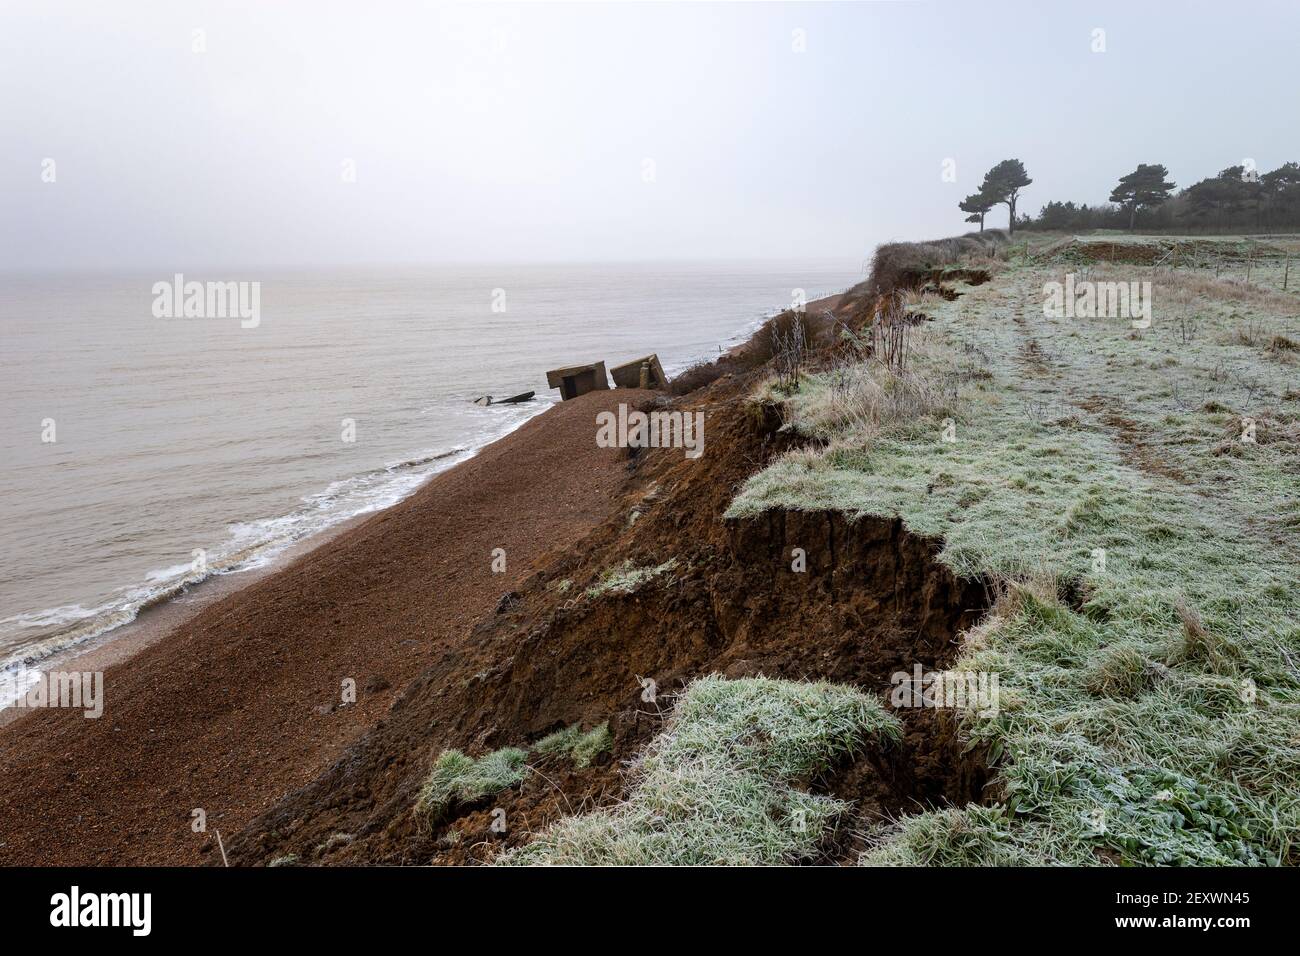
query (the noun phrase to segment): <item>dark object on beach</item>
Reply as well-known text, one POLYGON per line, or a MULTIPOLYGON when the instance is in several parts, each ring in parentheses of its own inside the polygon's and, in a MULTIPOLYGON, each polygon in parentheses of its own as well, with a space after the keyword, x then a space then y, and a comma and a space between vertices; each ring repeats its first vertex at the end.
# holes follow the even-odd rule
POLYGON ((521 403, 532 400, 535 395, 535 391, 527 391, 500 400, 496 400, 490 395, 485 395, 475 399, 473 403, 480 406, 521 403))
POLYGON ((668 382, 657 355, 653 354, 617 366, 609 371, 617 388, 664 389, 668 387, 668 382))
POLYGON ((608 380, 604 362, 567 367, 547 371, 548 388, 560 389, 562 400, 568 400, 591 391, 609 389, 608 380))

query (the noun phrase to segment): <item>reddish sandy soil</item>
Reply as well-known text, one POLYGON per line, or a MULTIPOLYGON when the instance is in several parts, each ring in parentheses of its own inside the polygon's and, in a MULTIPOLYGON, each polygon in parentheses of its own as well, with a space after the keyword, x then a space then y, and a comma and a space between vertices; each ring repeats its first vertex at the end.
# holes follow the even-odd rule
POLYGON ((38 710, 0 729, 0 864, 53 865, 197 864, 215 858, 215 830, 231 836, 289 793, 315 779, 363 733, 386 716, 397 694, 434 660, 460 644, 547 552, 576 542, 610 515, 626 475, 626 451, 595 447, 595 414, 603 409, 646 401, 649 392, 596 392, 558 406, 431 482, 408 500, 369 519, 268 577, 206 608, 165 638, 105 672, 106 713, 96 721, 69 710, 38 710), (343 680, 356 680, 357 703, 339 707, 343 680), (506 573, 490 570, 494 548, 507 551, 506 573), (192 831, 193 809, 206 811, 207 833, 192 831))
MULTIPOLYGON (((106 675, 107 711, 98 722, 68 711, 35 711, 0 731, 0 864, 221 864, 216 830, 231 864, 486 863, 564 815, 615 802, 628 792, 627 764, 662 725, 675 693, 694 677, 713 672, 843 681, 885 695, 895 671, 943 665, 988 602, 983 582, 956 579, 934 559, 941 543, 910 535, 898 521, 779 510, 740 521, 722 517, 744 479, 799 440, 781 427, 781 410, 748 401, 765 369, 734 357, 721 359, 674 408, 706 414, 707 450, 697 461, 676 448, 635 452, 595 447, 595 414, 623 402, 643 409, 668 397, 635 390, 595 393, 560 406, 433 481, 405 502, 354 527, 266 578, 212 604, 106 675), (430 821, 413 813, 419 788, 437 754, 452 746, 474 755, 503 746, 525 746, 574 722, 586 728, 608 721, 614 745, 589 768, 532 753, 524 783, 430 821), (631 593, 591 591, 611 569, 663 565, 672 568, 631 593), (356 681, 357 702, 339 707, 341 681, 356 681), (507 573, 490 571, 494 548, 507 550, 507 573), (191 830, 193 808, 207 811, 207 833, 191 830), (790 567, 795 547, 807 553, 806 571, 790 567), (645 678, 653 679, 661 696, 646 704, 645 678), (504 810, 507 829, 492 826, 504 810)), ((824 863, 855 860, 861 825, 919 807, 979 799, 986 777, 981 755, 965 749, 949 724, 927 713, 904 713, 905 739, 803 783, 854 801, 856 817, 823 848, 824 863)), ((817 339, 833 339, 833 323, 812 305, 817 339)), ((834 345, 824 345, 812 361, 830 359, 834 345)))
MULTIPOLYGON (((703 457, 688 460, 680 449, 650 449, 629 455, 620 506, 572 547, 546 554, 512 594, 404 688, 390 712, 316 780, 287 797, 225 842, 232 866, 294 861, 301 865, 484 863, 565 815, 619 801, 634 778, 626 769, 671 712, 674 696, 689 680, 708 673, 843 681, 886 697, 894 672, 941 665, 958 651, 957 636, 981 615, 989 597, 981 582, 957 579, 935 559, 941 543, 909 534, 896 519, 848 520, 838 513, 773 511, 747 520, 723 516, 744 479, 798 440, 782 430, 779 410, 747 401, 764 369, 742 375, 726 375, 675 402, 677 409, 705 412, 707 441, 703 457), (609 723, 613 749, 589 769, 577 769, 569 759, 531 754, 523 783, 429 819, 415 812, 419 789, 442 750, 455 747, 474 757, 501 747, 527 747, 549 732, 574 724, 587 728, 609 723), (671 560, 671 567, 627 594, 595 587, 613 569, 657 567, 671 560), (806 551, 807 569, 796 572, 790 562, 794 547, 806 551), (656 683, 658 692, 647 702, 644 680, 656 683)), ((824 846, 821 861, 855 861, 863 826, 917 807, 978 799, 986 777, 979 753, 969 753, 933 711, 906 710, 906 740, 886 748, 870 748, 851 763, 804 784, 854 801, 856 815, 824 846)))

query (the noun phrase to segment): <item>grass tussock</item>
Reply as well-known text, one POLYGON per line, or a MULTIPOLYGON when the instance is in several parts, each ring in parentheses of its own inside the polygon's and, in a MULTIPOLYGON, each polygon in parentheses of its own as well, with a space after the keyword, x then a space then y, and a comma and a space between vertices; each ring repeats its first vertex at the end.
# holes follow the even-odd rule
POLYGON ((799 403, 795 424, 797 430, 807 434, 848 432, 861 435, 877 434, 883 429, 899 424, 913 425, 928 418, 936 422, 960 416, 961 408, 958 392, 951 384, 914 372, 895 372, 884 366, 858 365, 837 370, 815 382, 806 401, 799 403))
POLYGON ((427 825, 433 825, 442 819, 450 808, 457 803, 469 803, 497 793, 522 782, 527 772, 527 754, 518 748, 504 748, 475 759, 456 749, 444 751, 435 762, 432 771, 421 788, 414 808, 417 818, 427 825))
POLYGON ((1123 644, 1101 650, 1090 666, 1084 681, 1090 692, 1098 696, 1133 699, 1150 687, 1159 673, 1158 665, 1147 657, 1142 650, 1131 644, 1123 644))
POLYGON ((547 736, 538 741, 533 748, 535 752, 548 756, 559 756, 571 758, 576 768, 583 769, 589 767, 597 757, 612 750, 613 742, 607 721, 589 731, 582 731, 580 725, 575 724, 547 736))
POLYGON ((572 758, 576 767, 582 769, 590 766, 597 757, 610 751, 613 745, 613 739, 606 722, 579 737, 570 752, 572 758))
POLYGON ((727 680, 715 675, 697 680, 683 693, 666 727, 637 761, 630 798, 616 807, 565 819, 535 837, 530 844, 499 859, 504 864, 628 865, 755 864, 789 863, 812 857, 828 828, 849 808, 844 802, 805 792, 799 785, 840 757, 863 746, 872 738, 897 738, 901 727, 876 699, 844 686, 780 681, 763 678, 727 680))
MULTIPOLYGON (((430 830, 444 822, 457 806, 471 804, 521 784, 529 772, 528 751, 508 746, 474 759, 456 748, 442 751, 417 795, 414 813, 422 829, 430 830)), ((577 769, 587 769, 599 757, 613 749, 613 739, 607 721, 584 733, 578 723, 542 738, 530 750, 543 757, 562 757, 570 759, 577 769)), ((334 834, 322 850, 352 839, 351 835, 334 834)))
POLYGON ((1180 599, 1175 602, 1174 608, 1180 623, 1180 632, 1169 656, 1169 664, 1176 665, 1190 662, 1200 664, 1215 674, 1239 674, 1241 659, 1241 650, 1231 639, 1219 634, 1212 633, 1204 624, 1199 614, 1180 599))
POLYGON ((532 750, 545 756, 555 756, 568 755, 582 735, 581 724, 574 724, 552 733, 540 739, 533 745, 532 750))

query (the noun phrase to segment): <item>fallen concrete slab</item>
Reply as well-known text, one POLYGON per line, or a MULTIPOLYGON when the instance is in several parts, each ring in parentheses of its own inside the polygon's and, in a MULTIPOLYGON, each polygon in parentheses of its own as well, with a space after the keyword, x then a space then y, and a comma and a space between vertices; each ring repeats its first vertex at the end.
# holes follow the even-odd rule
POLYGON ((566 401, 591 391, 600 390, 608 390, 609 386, 605 365, 603 361, 584 365, 578 365, 546 371, 548 388, 560 389, 562 400, 566 401))
POLYGON ((610 374, 617 388, 667 389, 668 383, 657 354, 653 353, 647 356, 622 364, 611 369, 610 374))

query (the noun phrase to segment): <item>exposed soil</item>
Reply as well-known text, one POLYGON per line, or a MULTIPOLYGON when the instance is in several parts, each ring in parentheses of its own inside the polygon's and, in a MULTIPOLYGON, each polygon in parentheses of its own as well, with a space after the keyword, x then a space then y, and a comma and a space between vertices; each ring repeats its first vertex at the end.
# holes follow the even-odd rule
POLYGON ((315 780, 362 732, 383 718, 397 695, 432 664, 460 654, 472 630, 549 550, 577 540, 611 514, 626 479, 625 452, 595 447, 595 413, 620 403, 645 401, 651 392, 600 391, 560 405, 431 482, 401 504, 376 515, 279 571, 212 605, 130 660, 105 671, 106 713, 96 721, 72 710, 36 710, 0 730, 0 864, 192 864, 217 858, 215 830, 226 839, 287 794, 315 780), (349 677, 356 682, 357 702, 342 705, 341 683, 349 677), (492 549, 505 548, 507 571, 492 573, 492 549), (191 811, 205 809, 207 832, 193 832, 191 811))
POLYGON ((965 283, 971 286, 976 286, 984 284, 991 280, 991 273, 986 269, 963 268, 932 268, 904 271, 899 288, 916 290, 922 293, 934 294, 948 301, 952 301, 960 297, 961 293, 951 286, 955 283, 965 283))
POLYGON ((1108 262, 1146 264, 1151 264, 1165 257, 1170 251, 1160 245, 1128 242, 1108 243, 1101 241, 1075 242, 1069 251, 1072 256, 1083 262, 1108 262))
MULTIPOLYGON (((593 393, 552 410, 392 507, 258 583, 203 610, 170 636, 106 673, 108 712, 97 722, 68 711, 39 711, 1 730, 0 863, 223 863, 212 834, 221 829, 229 863, 484 863, 564 815, 610 804, 626 795, 626 765, 660 729, 678 691, 696 676, 714 672, 847 682, 887 699, 893 673, 946 667, 990 601, 983 582, 957 579, 936 560, 940 542, 910 534, 896 519, 849 520, 837 513, 775 511, 739 521, 722 517, 742 482, 792 445, 778 409, 747 402, 763 369, 734 372, 716 368, 708 385, 679 398, 634 390, 593 393), (504 746, 524 746, 574 722, 589 728, 608 720, 613 750, 582 771, 562 757, 532 758, 526 780, 501 794, 456 807, 432 828, 412 814, 418 790, 438 754, 454 746, 474 756, 504 746), (692 461, 679 449, 621 450, 595 447, 595 413, 620 403, 706 413, 704 455, 692 461), (629 594, 588 592, 611 568, 660 566, 674 565, 629 594), (357 703, 339 705, 340 681, 357 681, 357 703), (506 549, 508 572, 491 573, 492 551, 506 549), (207 833, 190 829, 195 807, 207 811, 207 833)), ((965 752, 950 714, 907 708, 903 742, 870 750, 806 785, 856 801, 855 816, 826 844, 825 862, 852 861, 870 824, 924 807, 980 799, 987 775, 980 752, 965 752)))
POLYGON ((1134 420, 1119 414, 1103 396, 1094 395, 1076 404, 1090 412, 1101 415, 1104 423, 1114 429, 1114 435, 1124 448, 1126 458, 1134 465, 1147 473, 1181 482, 1187 482, 1187 475, 1163 458, 1158 451, 1148 440, 1148 435, 1141 424, 1134 420))
MULTIPOLYGON (((939 543, 908 533, 897 520, 849 520, 836 513, 773 512, 748 520, 721 519, 741 481, 790 445, 777 413, 738 400, 752 389, 752 378, 727 376, 677 402, 677 407, 707 412, 704 457, 690 461, 677 448, 629 453, 621 499, 613 514, 572 547, 554 552, 463 641, 439 645, 431 664, 394 703, 391 713, 318 779, 285 800, 228 843, 232 863, 255 864, 290 855, 305 863, 459 863, 486 860, 565 814, 614 802, 626 792, 621 767, 660 729, 676 692, 694 677, 712 672, 842 681, 885 696, 894 672, 945 666, 957 652, 956 637, 980 618, 990 599, 982 582, 957 579, 935 559, 939 543), (412 815, 417 791, 438 753, 453 746, 475 755, 504 746, 523 746, 573 722, 588 727, 609 720, 615 747, 607 763, 581 772, 551 757, 525 783, 470 807, 455 808, 447 821, 428 831, 412 815), (677 565, 629 594, 585 595, 603 571, 629 561, 642 568, 671 560, 677 565), (793 548, 806 552, 806 572, 792 570, 793 548), (503 810, 506 831, 492 833, 493 812, 503 810), (643 698, 646 679, 658 689, 652 701, 643 698)), ((979 753, 962 753, 952 723, 929 711, 906 710, 907 741, 886 751, 876 750, 812 785, 856 798, 861 823, 930 805, 978 799, 986 778, 979 753)), ((855 856, 851 840, 828 848, 828 860, 855 856)))
POLYGON ((1030 336, 1021 343, 1020 352, 1021 360, 1028 374, 1035 376, 1045 376, 1050 374, 1050 369, 1044 352, 1039 342, 1034 337, 1030 336))
POLYGON ((1243 262, 1248 259, 1277 258, 1285 257, 1287 251, 1269 242, 1255 240, 1250 242, 1224 241, 1207 238, 1185 238, 1145 237, 1144 241, 1133 241, 1131 237, 1120 237, 1115 242, 1102 239, 1072 240, 1046 251, 1049 257, 1062 257, 1083 262, 1109 262, 1139 264, 1153 264, 1168 261, 1171 265, 1179 263, 1225 261, 1243 262))

